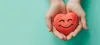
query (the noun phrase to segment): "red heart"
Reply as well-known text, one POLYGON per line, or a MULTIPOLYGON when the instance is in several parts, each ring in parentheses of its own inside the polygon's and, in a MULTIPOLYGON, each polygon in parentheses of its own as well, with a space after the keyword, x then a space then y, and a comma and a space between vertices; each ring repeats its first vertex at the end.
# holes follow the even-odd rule
POLYGON ((78 16, 74 13, 68 13, 66 14, 57 14, 54 18, 54 25, 57 30, 62 33, 66 35, 67 35, 72 32, 74 31, 78 24, 78 16))

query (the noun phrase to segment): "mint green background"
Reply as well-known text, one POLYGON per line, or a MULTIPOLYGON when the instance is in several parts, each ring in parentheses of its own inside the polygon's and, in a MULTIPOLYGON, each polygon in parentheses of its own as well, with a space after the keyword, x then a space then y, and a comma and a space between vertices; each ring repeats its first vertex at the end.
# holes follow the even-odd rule
POLYGON ((87 15, 87 19, 88 29, 89 27, 88 31, 82 30, 81 33, 80 33, 75 37, 71 40, 69 41, 63 41, 58 38, 51 33, 48 32, 48 29, 46 25, 45 18, 45 14, 47 11, 49 7, 49 0, 0 0, 0 45, 100 45, 100 0, 83 0, 83 1, 82 5, 87 15))

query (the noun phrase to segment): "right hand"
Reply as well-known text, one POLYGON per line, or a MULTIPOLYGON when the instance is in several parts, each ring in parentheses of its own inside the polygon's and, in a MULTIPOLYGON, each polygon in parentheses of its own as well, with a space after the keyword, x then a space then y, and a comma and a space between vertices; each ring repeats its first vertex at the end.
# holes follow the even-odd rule
POLYGON ((58 31, 56 29, 53 25, 53 20, 54 16, 58 14, 59 13, 66 13, 66 8, 64 7, 66 7, 63 1, 64 0, 51 0, 50 8, 49 9, 46 15, 46 19, 47 25, 49 29, 49 31, 56 35, 57 37, 63 40, 67 40, 66 36, 58 31))

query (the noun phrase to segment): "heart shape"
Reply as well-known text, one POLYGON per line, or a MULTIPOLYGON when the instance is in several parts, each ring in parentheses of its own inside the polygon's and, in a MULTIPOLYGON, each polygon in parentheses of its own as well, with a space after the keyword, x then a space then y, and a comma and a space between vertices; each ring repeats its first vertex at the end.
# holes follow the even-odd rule
POLYGON ((78 24, 78 16, 74 13, 68 13, 66 14, 57 14, 54 18, 54 22, 53 22, 56 29, 60 32, 66 35, 67 35, 75 30, 78 24))

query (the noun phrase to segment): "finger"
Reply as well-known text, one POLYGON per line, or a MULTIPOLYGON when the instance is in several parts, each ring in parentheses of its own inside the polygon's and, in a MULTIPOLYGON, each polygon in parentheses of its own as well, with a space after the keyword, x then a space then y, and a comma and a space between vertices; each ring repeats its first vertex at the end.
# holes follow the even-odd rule
POLYGON ((55 27, 53 27, 53 32, 55 36, 56 36, 62 40, 64 40, 64 37, 62 33, 61 35, 61 33, 57 31, 55 27))
POLYGON ((81 17, 81 22, 84 29, 87 30, 88 28, 86 22, 86 17, 84 16, 81 17))
POLYGON ((61 33, 63 35, 65 42, 67 40, 67 36, 61 33))
POLYGON ((61 12, 65 14, 66 12, 66 10, 65 5, 61 7, 61 12))
POLYGON ((68 35, 67 36, 67 40, 70 40, 73 36, 73 32, 72 32, 68 35))
POLYGON ((56 15, 58 12, 58 8, 54 6, 53 6, 51 7, 50 8, 48 12, 47 11, 46 19, 47 25, 48 27, 50 32, 51 32, 53 27, 52 28, 52 23, 53 21, 52 20, 55 14, 56 15))
POLYGON ((45 20, 47 20, 47 25, 49 29, 50 32, 52 32, 52 24, 51 17, 49 17, 45 20))
POLYGON ((79 24, 73 33, 73 37, 74 37, 81 31, 82 27, 81 22, 79 22, 79 24))
POLYGON ((62 2, 60 7, 61 13, 64 13, 65 15, 66 11, 66 4, 65 6, 64 2, 62 2))

